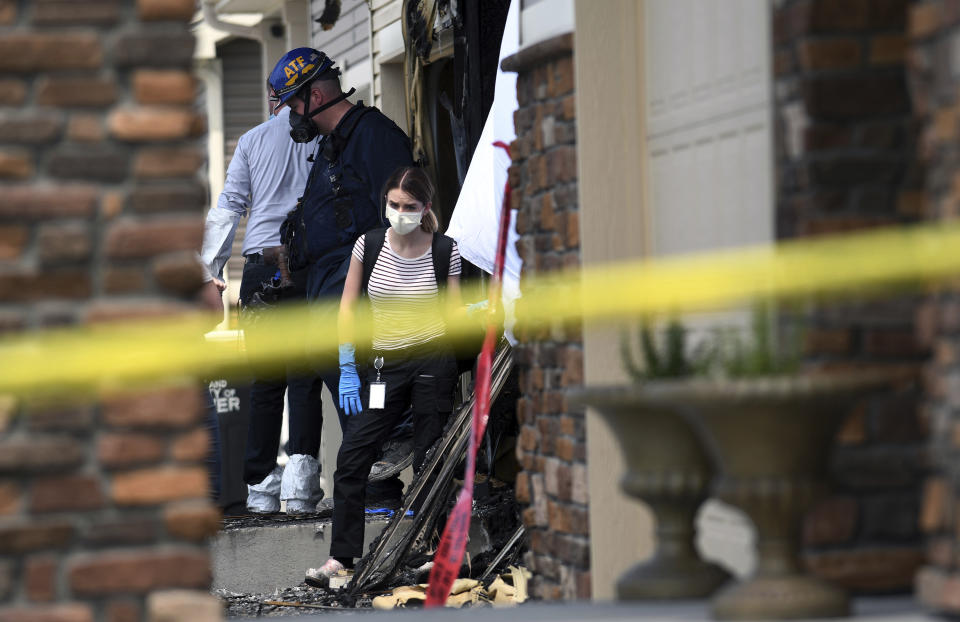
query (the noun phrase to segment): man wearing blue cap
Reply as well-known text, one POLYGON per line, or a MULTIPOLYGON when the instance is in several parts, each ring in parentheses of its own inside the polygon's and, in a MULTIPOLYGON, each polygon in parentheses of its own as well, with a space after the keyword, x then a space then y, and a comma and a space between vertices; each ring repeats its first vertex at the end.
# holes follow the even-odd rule
POLYGON ((309 266, 308 297, 313 299, 324 298, 339 300, 353 244, 360 235, 372 229, 386 226, 380 194, 389 175, 399 167, 413 165, 409 139, 397 125, 375 108, 349 102, 346 98, 356 90, 343 93, 339 79, 339 70, 324 53, 310 48, 297 48, 284 55, 272 71, 269 82, 276 92, 279 105, 286 104, 291 110, 289 119, 291 139, 299 143, 306 143, 323 134, 302 201, 304 238, 302 261, 309 266))
MULTIPOLYGON (((295 143, 308 143, 322 134, 302 199, 284 224, 282 235, 290 256, 291 268, 303 266, 308 270, 307 299, 339 303, 353 246, 358 237, 370 230, 386 226, 382 200, 383 186, 391 174, 400 167, 413 165, 409 138, 397 125, 375 108, 346 101, 355 89, 343 92, 335 63, 322 52, 311 48, 297 48, 284 55, 273 69, 268 81, 276 93, 278 104, 289 107, 290 136, 295 143)), ((339 364, 334 358, 317 363, 321 376, 334 396, 341 394, 344 383, 360 385, 352 352, 340 352, 339 364), (340 369, 351 371, 341 376, 340 369)), ((368 488, 368 500, 399 500, 402 484, 394 477, 368 488)), ((338 320, 335 314, 320 320, 320 326, 335 332, 338 320)), ((347 426, 343 406, 337 405, 342 430, 347 426)), ((372 479, 382 479, 388 472, 372 479)))

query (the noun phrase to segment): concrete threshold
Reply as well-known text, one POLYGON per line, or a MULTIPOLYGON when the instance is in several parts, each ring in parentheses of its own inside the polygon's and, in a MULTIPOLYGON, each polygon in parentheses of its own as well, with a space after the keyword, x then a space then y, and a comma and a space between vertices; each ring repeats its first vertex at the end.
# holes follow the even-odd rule
MULTIPOLYGON (((329 518, 321 519, 313 517, 295 518, 278 515, 275 519, 260 517, 252 520, 250 526, 237 526, 236 519, 225 521, 225 528, 216 535, 211 544, 213 572, 213 588, 242 593, 265 593, 302 584, 306 568, 322 565, 328 559, 332 524, 329 518)), ((371 541, 381 533, 388 523, 386 517, 369 517, 366 522, 364 550, 368 548, 371 541)))

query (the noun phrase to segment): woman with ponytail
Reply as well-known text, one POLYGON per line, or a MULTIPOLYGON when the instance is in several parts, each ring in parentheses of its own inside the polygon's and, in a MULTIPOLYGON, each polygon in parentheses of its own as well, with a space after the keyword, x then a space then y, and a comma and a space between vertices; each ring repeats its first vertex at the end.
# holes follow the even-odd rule
POLYGON ((448 310, 460 308, 460 258, 455 241, 438 233, 438 220, 432 208, 434 187, 426 173, 418 167, 401 167, 387 180, 383 195, 389 228, 371 231, 359 238, 354 247, 339 310, 340 368, 339 399, 348 419, 334 477, 334 507, 330 559, 320 568, 307 570, 306 583, 326 588, 333 574, 349 575, 356 559, 363 555, 365 491, 367 475, 381 445, 410 407, 414 426, 414 470, 419 471, 429 448, 440 437, 451 411, 458 367, 452 350, 445 339, 446 328, 440 299, 443 292, 448 310), (357 369, 353 327, 356 303, 365 293, 369 299, 373 325, 372 350, 363 382, 357 369))

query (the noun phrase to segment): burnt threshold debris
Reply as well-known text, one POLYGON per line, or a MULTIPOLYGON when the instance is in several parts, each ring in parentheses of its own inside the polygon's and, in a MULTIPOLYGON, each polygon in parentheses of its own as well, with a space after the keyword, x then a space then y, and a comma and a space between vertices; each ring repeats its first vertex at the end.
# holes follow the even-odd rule
MULTIPOLYGON (((228 617, 268 617, 371 608, 373 598, 403 586, 412 586, 427 582, 435 549, 449 512, 463 483, 462 479, 476 395, 471 392, 452 417, 444 434, 428 453, 424 467, 407 488, 405 496, 384 530, 370 545, 368 553, 358 562, 352 581, 342 588, 328 590, 303 584, 269 594, 244 594, 221 590, 215 592, 226 604, 228 617)), ((479 472, 476 479, 471 535, 475 540, 468 548, 459 577, 476 579, 486 589, 511 566, 517 565, 526 546, 526 540, 512 486, 479 472)), ((508 343, 502 340, 494 356, 491 384, 491 410, 495 412, 501 392, 508 400, 510 391, 504 391, 513 367, 512 351, 508 343)), ((316 516, 238 516, 225 521, 224 529, 276 526, 284 522, 316 520, 316 516)), ((486 463, 491 468, 493 458, 488 456, 486 463)), ((497 419, 491 412, 491 422, 497 419)))

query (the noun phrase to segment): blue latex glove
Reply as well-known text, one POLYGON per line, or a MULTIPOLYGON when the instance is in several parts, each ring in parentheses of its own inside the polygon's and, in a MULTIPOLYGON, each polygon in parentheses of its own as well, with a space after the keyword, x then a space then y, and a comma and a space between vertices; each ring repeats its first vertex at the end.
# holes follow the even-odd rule
POLYGON ((339 360, 340 376, 338 393, 340 407, 347 416, 362 413, 360 394, 361 383, 357 372, 355 360, 355 349, 353 344, 346 343, 339 346, 339 360))
POLYGON ((503 325, 504 321, 504 312, 503 305, 497 305, 494 309, 494 313, 492 318, 488 317, 489 307, 489 300, 480 300, 482 301, 467 305, 466 310, 467 317, 480 323, 485 326, 488 321, 496 325, 503 325))
POLYGON ((472 318, 486 311, 488 307, 488 300, 484 300, 467 305, 466 310, 468 317, 472 318))

